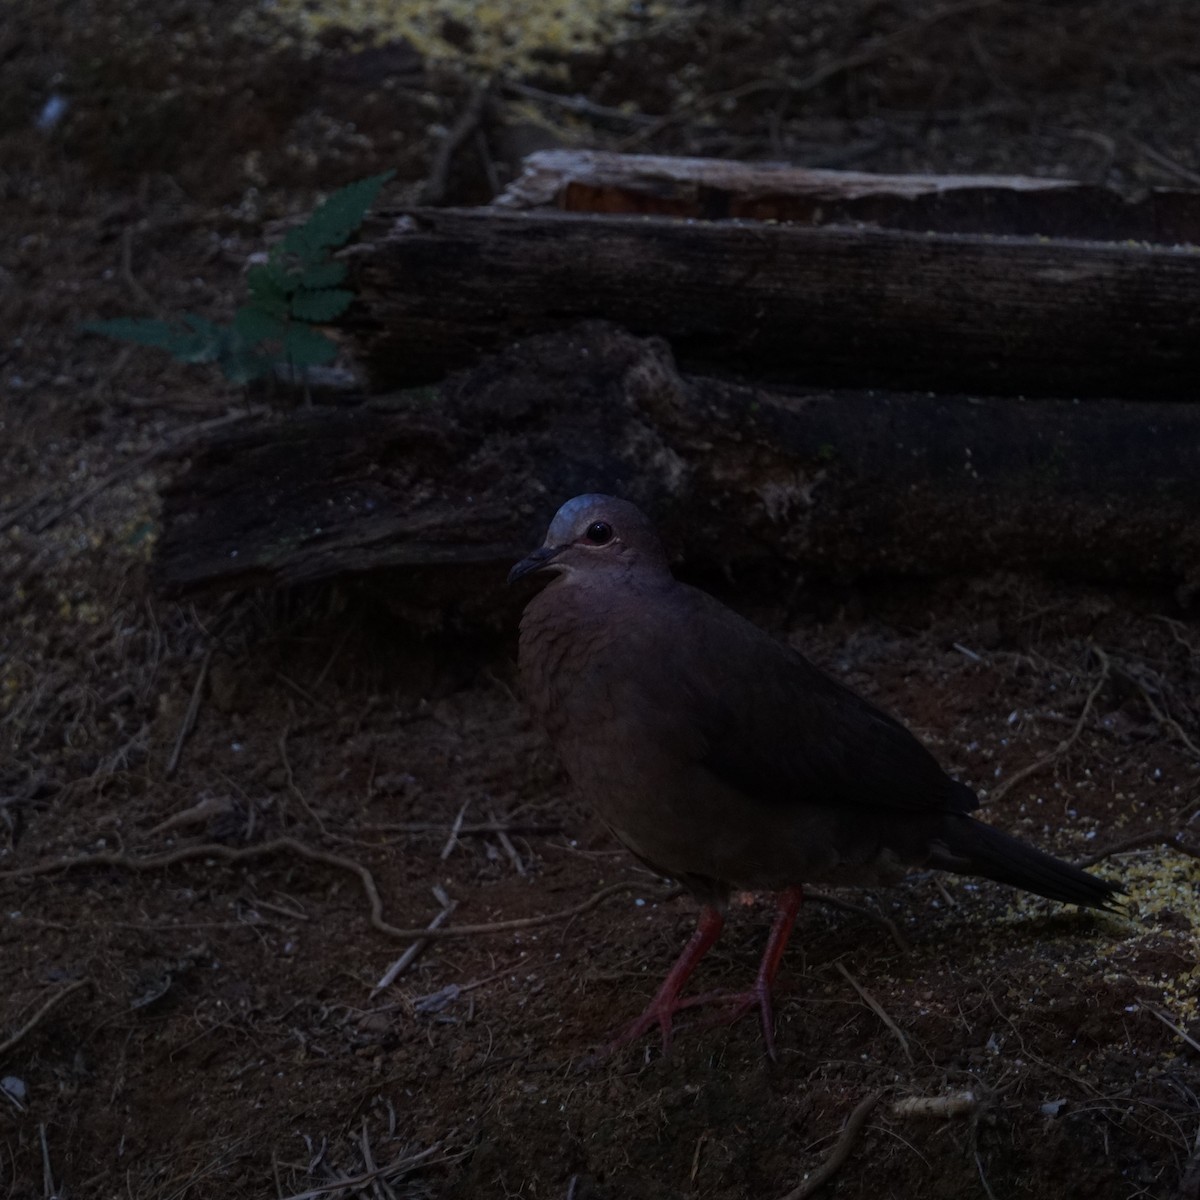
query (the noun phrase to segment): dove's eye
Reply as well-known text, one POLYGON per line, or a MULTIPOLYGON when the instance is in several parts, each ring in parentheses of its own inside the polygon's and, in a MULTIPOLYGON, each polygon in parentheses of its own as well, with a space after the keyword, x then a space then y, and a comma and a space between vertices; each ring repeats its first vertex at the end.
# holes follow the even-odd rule
POLYGON ((612 527, 607 523, 600 520, 589 525, 585 534, 588 541, 596 545, 602 545, 607 543, 612 539, 613 533, 612 527))

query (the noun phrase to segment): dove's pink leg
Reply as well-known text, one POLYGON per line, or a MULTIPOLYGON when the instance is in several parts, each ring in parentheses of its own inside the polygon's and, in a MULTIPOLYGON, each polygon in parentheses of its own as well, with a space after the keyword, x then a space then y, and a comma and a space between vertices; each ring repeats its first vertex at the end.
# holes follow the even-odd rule
POLYGON ((701 911, 696 929, 680 956, 667 975, 655 996, 639 1018, 613 1040, 607 1048, 609 1052, 616 1050, 639 1038, 657 1024, 661 1028, 663 1052, 670 1051, 673 1014, 688 1003, 679 1000, 680 993, 699 962, 718 939, 724 924, 724 918, 714 906, 706 905, 701 911))
POLYGON ((711 1003, 731 1004, 734 1008, 727 1021, 737 1020, 752 1009, 758 1008, 767 1055, 774 1062, 777 1058, 774 1045, 774 1022, 772 1000, 772 987, 792 930, 802 905, 803 893, 799 885, 780 892, 777 902, 777 911, 760 964, 754 984, 745 992, 714 992, 691 998, 676 1005, 676 1009, 711 1003))

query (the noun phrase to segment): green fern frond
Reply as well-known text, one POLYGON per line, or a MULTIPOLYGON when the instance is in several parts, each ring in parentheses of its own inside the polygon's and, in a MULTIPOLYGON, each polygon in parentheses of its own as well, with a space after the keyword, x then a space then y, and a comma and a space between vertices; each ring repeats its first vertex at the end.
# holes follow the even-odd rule
POLYGON ((292 315, 299 320, 317 324, 327 323, 344 313, 354 299, 354 293, 348 290, 331 288, 320 290, 301 290, 292 297, 292 315))
POLYGON ((288 328, 286 318, 286 307, 282 316, 264 310, 253 305, 247 305, 239 308, 234 316, 233 329, 246 344, 254 344, 269 340, 282 340, 288 328))
POLYGON ((336 191, 314 211, 304 224, 289 231, 281 242, 282 252, 296 256, 304 266, 317 265, 330 250, 341 247, 359 226, 384 185, 394 176, 395 172, 391 170, 350 184, 336 191))
POLYGON ((158 319, 126 318, 111 319, 84 324, 83 330, 114 339, 162 350, 178 360, 187 363, 205 363, 215 361, 219 354, 219 337, 214 336, 212 328, 197 328, 199 321, 188 320, 191 330, 158 319))
POLYGON ((337 287, 345 280, 348 273, 348 265, 340 261, 329 261, 310 267, 299 274, 295 281, 301 289, 318 290, 337 287))
POLYGON ((155 319, 122 318, 88 323, 82 327, 90 332, 164 351, 184 363, 217 363, 227 380, 240 385, 271 374, 283 361, 300 368, 331 363, 338 353, 338 344, 313 326, 330 322, 345 312, 354 299, 354 293, 338 286, 347 279, 347 264, 330 260, 329 254, 349 239, 394 171, 388 171, 336 190, 302 225, 290 231, 266 258, 247 271, 247 303, 239 307, 230 326, 219 325, 197 314, 182 314, 182 324, 155 319))

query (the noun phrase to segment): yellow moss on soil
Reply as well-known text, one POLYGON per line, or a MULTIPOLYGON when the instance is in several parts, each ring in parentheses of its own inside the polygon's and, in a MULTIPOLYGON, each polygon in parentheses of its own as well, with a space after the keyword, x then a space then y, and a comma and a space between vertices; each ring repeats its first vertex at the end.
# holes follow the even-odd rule
MULTIPOLYGON (((1200 1016, 1200 964, 1196 951, 1200 943, 1200 861, 1164 846, 1161 850, 1142 851, 1120 857, 1092 868, 1093 872, 1121 884, 1128 894, 1123 898, 1123 914, 1101 918, 1093 935, 1091 949, 1098 975, 1108 984, 1130 981, 1160 994, 1162 1007, 1175 1020, 1186 1024, 1200 1016), (1169 972, 1138 966, 1134 951, 1152 941, 1156 947, 1178 947, 1172 956, 1177 966, 1169 972)), ((1014 893, 1009 911, 997 924, 1027 920, 1031 912, 1042 907, 1044 902, 1026 893, 1014 893)))
POLYGON ((665 13, 661 0, 639 3, 623 0, 447 0, 437 4, 400 0, 278 0, 241 18, 243 26, 282 25, 305 50, 316 51, 320 35, 329 29, 344 29, 360 36, 364 48, 406 39, 426 58, 463 60, 485 71, 523 71, 533 66, 537 53, 562 54, 590 50, 645 28, 647 22, 665 13))

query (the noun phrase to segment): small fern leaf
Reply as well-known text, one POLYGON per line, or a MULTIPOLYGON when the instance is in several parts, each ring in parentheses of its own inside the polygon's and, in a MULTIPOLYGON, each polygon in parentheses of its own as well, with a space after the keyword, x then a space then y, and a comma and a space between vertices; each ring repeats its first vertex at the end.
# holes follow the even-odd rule
POLYGON ((299 288, 313 290, 317 290, 336 287, 344 281, 348 273, 348 267, 344 262, 330 261, 312 266, 300 273, 296 282, 299 288))
POLYGON ((272 263, 253 266, 247 273, 247 282, 251 307, 282 317, 287 315, 289 297, 297 283, 284 268, 272 263))
POLYGON ((183 313, 182 319, 195 335, 211 340, 215 343, 228 336, 229 329, 197 314, 191 313, 183 313))
POLYGON ((165 321, 150 319, 118 318, 110 320, 89 322, 82 326, 84 331, 98 334, 118 340, 127 341, 156 348, 164 348, 176 335, 177 331, 165 321))
POLYGON ((335 342, 320 332, 306 325, 292 325, 284 339, 284 354, 293 365, 299 367, 328 364, 336 358, 338 348, 335 342))
POLYGON ((344 313, 354 299, 354 293, 348 290, 331 288, 314 291, 301 290, 293 296, 291 305, 292 315, 300 320, 319 324, 330 321, 344 313))
POLYGON ((88 323, 83 326, 84 330, 122 341, 129 342, 164 351, 179 361, 187 363, 213 362, 219 353, 219 328, 216 336, 207 329, 197 329, 194 324, 191 331, 159 319, 118 318, 110 320, 88 323))
POLYGON ((342 246, 360 224, 385 183, 394 177, 395 171, 389 171, 354 182, 334 192, 314 211, 303 225, 289 231, 281 242, 282 250, 296 256, 307 266, 316 266, 329 250, 342 246))
POLYGON ((253 304, 239 307, 235 315, 233 327, 237 335, 250 346, 269 340, 282 340, 289 328, 285 320, 271 312, 264 311, 253 304))

